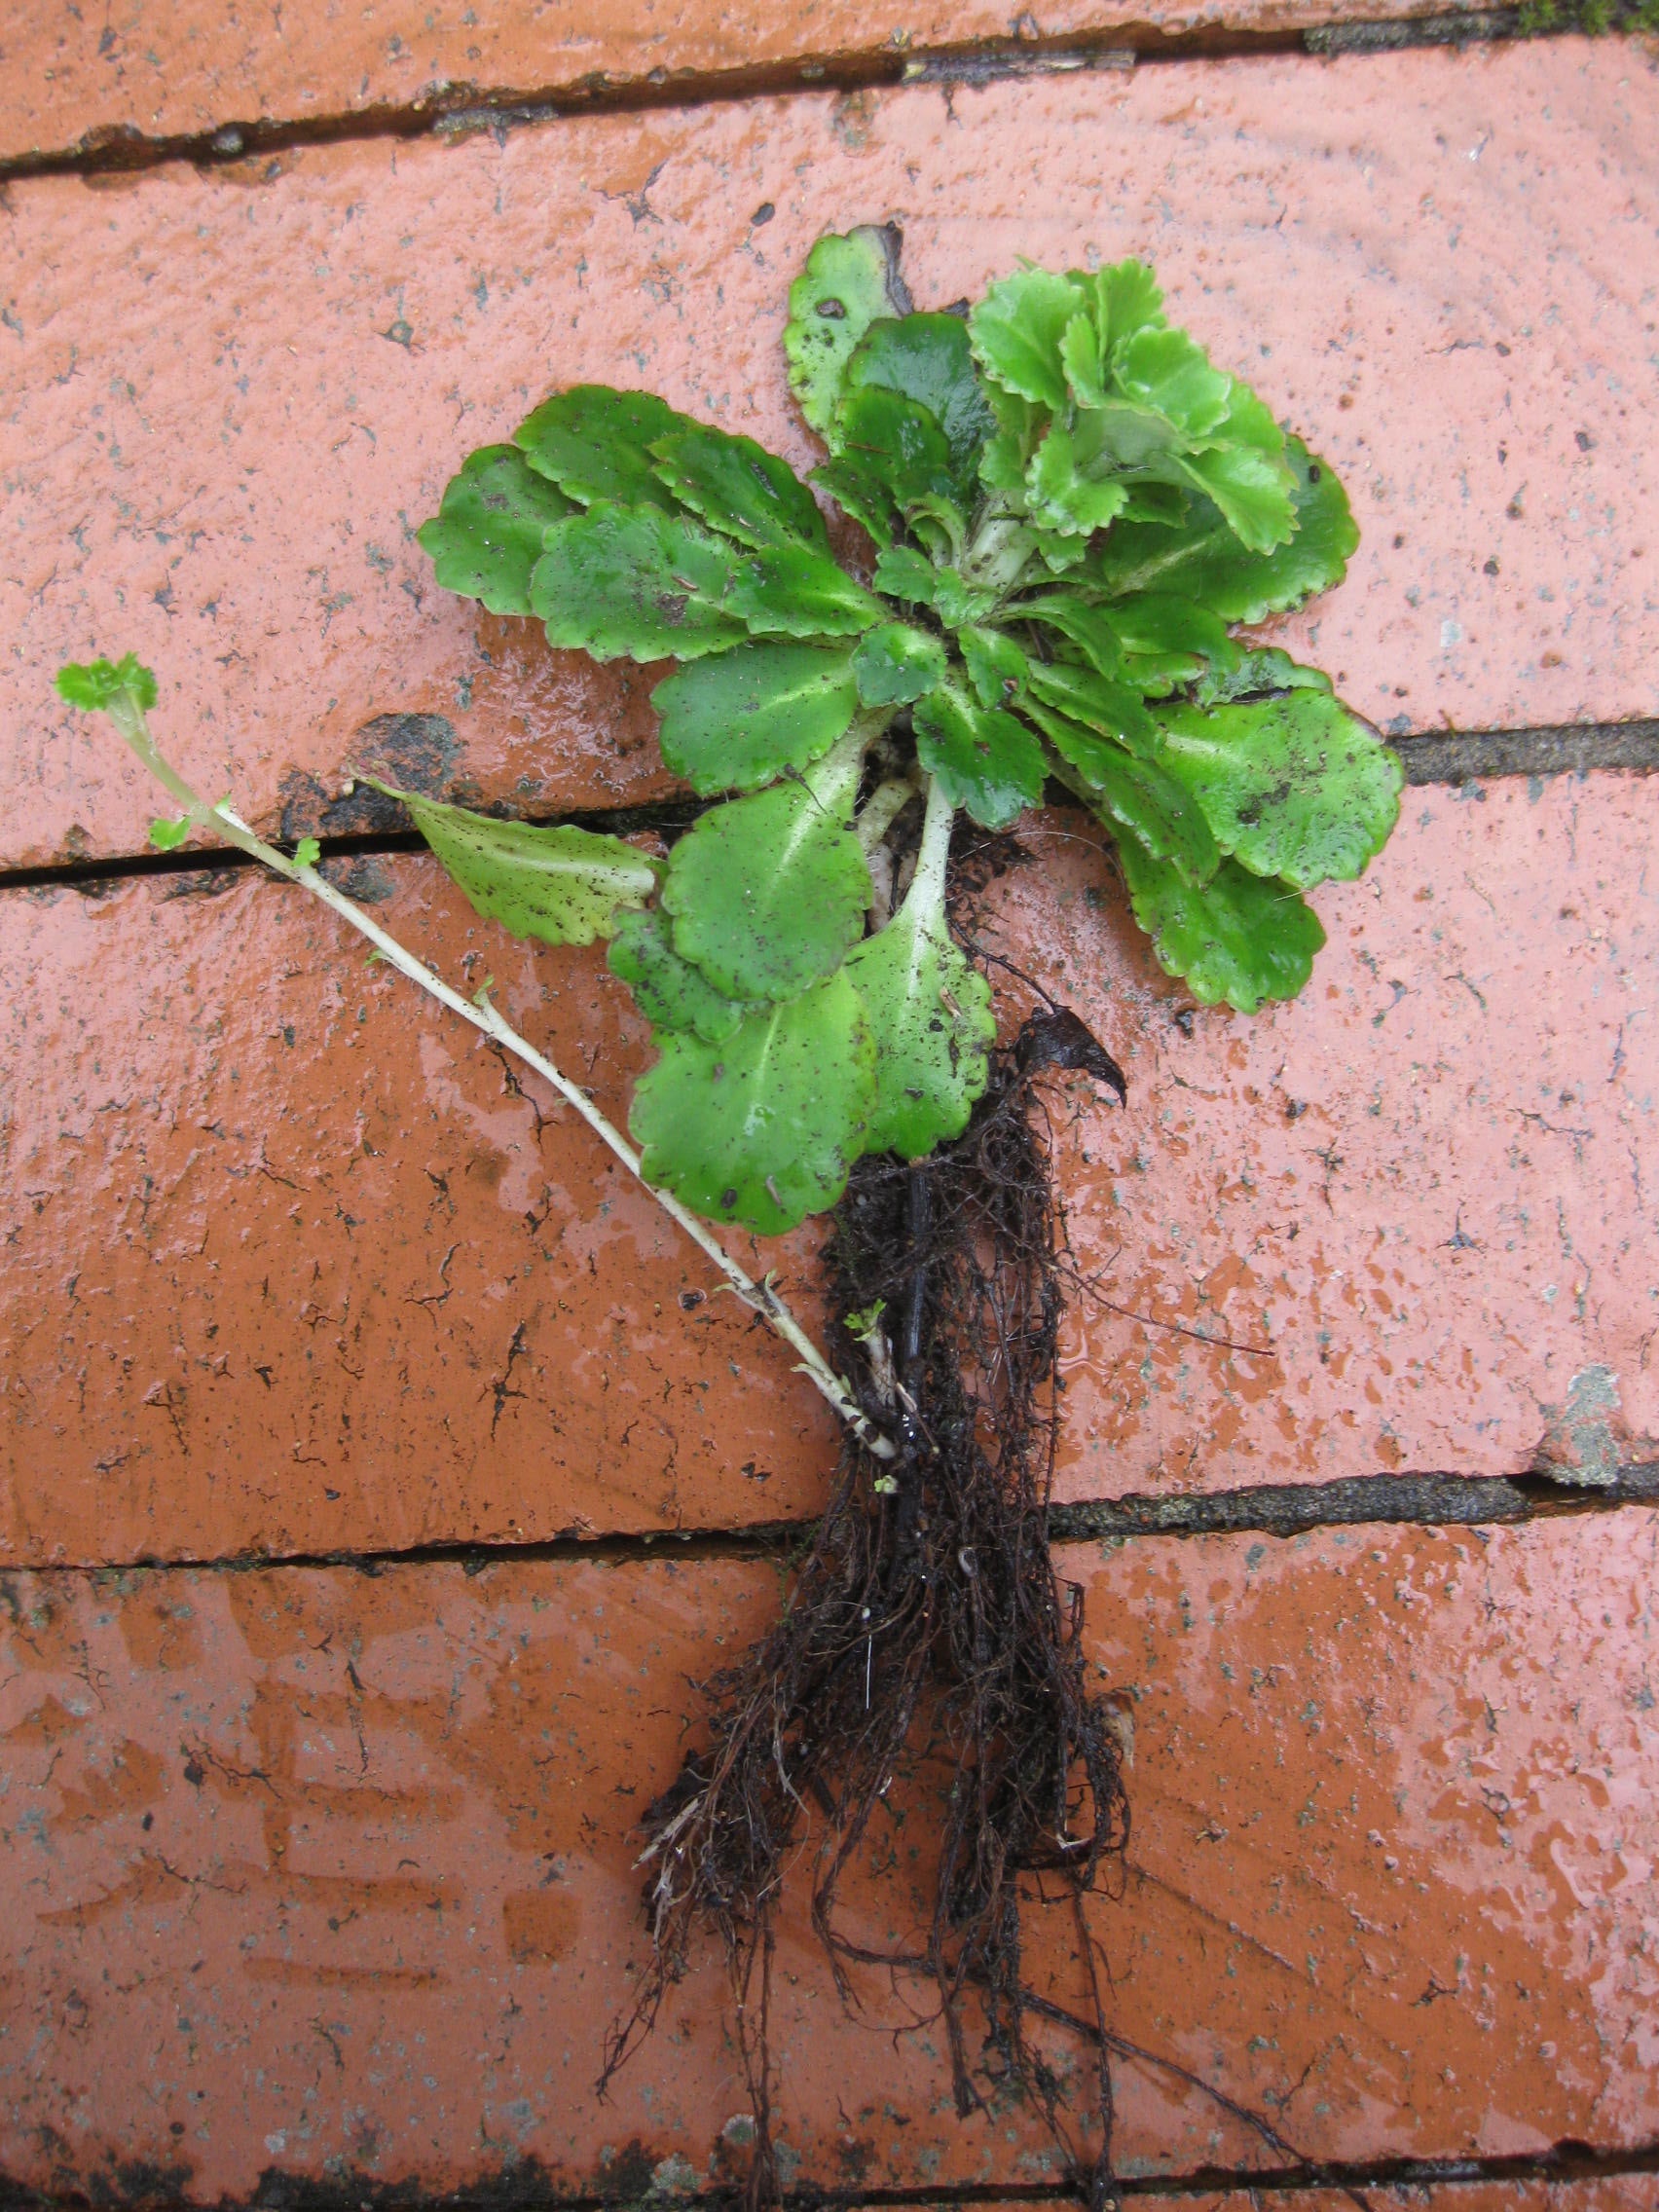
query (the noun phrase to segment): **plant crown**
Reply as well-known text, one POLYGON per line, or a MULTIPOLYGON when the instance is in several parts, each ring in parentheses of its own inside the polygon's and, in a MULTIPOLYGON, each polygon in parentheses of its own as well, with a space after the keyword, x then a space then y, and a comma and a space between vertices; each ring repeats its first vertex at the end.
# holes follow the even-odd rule
POLYGON ((830 535, 820 499, 777 456, 640 392, 586 385, 550 395, 505 443, 472 453, 420 535, 441 583, 504 615, 537 616, 554 645, 679 665, 653 691, 665 762, 713 804, 660 864, 611 836, 494 820, 409 794, 414 820, 472 903, 518 932, 556 943, 609 939, 609 961, 650 1023, 659 1057, 637 1086, 631 1119, 647 1175, 700 1213, 776 1233, 834 1203, 859 1154, 889 1149, 913 1160, 961 1132, 985 1083, 994 1024, 989 984, 951 937, 944 869, 956 811, 991 831, 1010 829, 1057 778, 1110 831, 1136 918, 1197 999, 1248 1012, 1302 988, 1324 932, 1301 894, 1325 879, 1356 877, 1394 826, 1399 764, 1317 672, 1232 635, 1339 580, 1358 538, 1342 486, 1253 392, 1165 319, 1153 273, 1134 260, 1084 274, 1021 269, 965 313, 916 312, 899 271, 897 232, 866 227, 820 239, 792 289, 784 348, 800 411, 830 451, 810 482, 861 530, 830 535), (914 873, 891 914, 889 836, 913 796, 924 809, 914 873))

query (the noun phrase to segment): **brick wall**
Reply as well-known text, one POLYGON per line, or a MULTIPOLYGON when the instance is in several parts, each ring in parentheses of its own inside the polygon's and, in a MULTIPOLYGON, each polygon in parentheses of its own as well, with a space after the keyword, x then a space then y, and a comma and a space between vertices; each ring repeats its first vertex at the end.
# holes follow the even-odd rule
MULTIPOLYGON (((1186 322, 1340 468, 1365 535, 1345 585, 1271 634, 1325 664, 1408 760, 1401 829, 1362 881, 1318 895, 1330 940, 1304 1001, 1252 1019, 1191 1008, 1149 959, 1086 819, 1052 812, 989 899, 988 940, 1080 1008, 1129 1073, 1129 1112, 1075 1091, 1058 1161, 1078 1253, 1111 1300, 1069 1316, 1055 1530, 1100 1672, 1132 1718, 1134 1839, 1122 1892, 1089 1908, 1113 1976, 1122 2171, 1194 2211, 1239 2212, 1265 2173, 1298 2212, 1344 2203, 1315 2178, 1439 2212, 1603 2212, 1659 2202, 1653 1571, 1659 1530, 1659 69, 1641 40, 1388 44, 1323 4, 1068 9, 1014 30, 986 9, 540 10, 492 29, 461 12, 300 5, 246 22, 136 2, 118 22, 65 10, 0 30, 5 559, 2 565, 0 1409, 0 2172, 11 2187, 105 2202, 633 2201, 716 2189, 740 2157, 744 2096, 712 1961, 604 2105, 592 2094, 603 2034, 643 1950, 630 1827, 678 1761, 690 1687, 765 1624, 836 1451, 830 1415, 585 1132, 280 886, 194 858, 134 871, 153 803, 136 771, 49 694, 60 658, 134 648, 162 674, 161 724, 184 767, 267 830, 350 838, 350 886, 446 975, 478 976, 619 1114, 645 1043, 600 959, 511 945, 341 782, 350 766, 541 815, 672 802, 640 673, 596 669, 439 593, 412 535, 463 450, 508 428, 549 384, 633 380, 805 461, 777 353, 786 280, 821 229, 897 216, 919 298, 953 298, 1015 262, 1146 253, 1186 322), (1193 2082, 1272 2119, 1275 2149, 1193 2082)), ((940 2042, 905 1988, 868 1976, 846 2012, 797 1909, 781 1938, 779 2128, 794 2192, 1005 2204, 1058 2184, 1048 2133, 1013 2102, 958 2123, 940 2042)), ((915 1801, 847 1908, 870 1943, 904 1931, 915 1801)), ((1030 1972, 1061 2004, 1078 2001, 1074 1930, 1033 1904, 1030 1972)), ((756 1251, 811 1311, 816 1235, 756 1251)))

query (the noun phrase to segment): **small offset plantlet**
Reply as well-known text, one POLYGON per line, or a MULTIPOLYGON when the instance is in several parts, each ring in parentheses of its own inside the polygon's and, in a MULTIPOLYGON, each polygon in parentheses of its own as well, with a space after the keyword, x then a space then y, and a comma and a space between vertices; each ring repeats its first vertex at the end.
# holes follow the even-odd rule
POLYGON ((596 658, 676 663, 653 691, 664 760, 707 805, 662 860, 583 828, 504 821, 396 791, 437 858, 480 913, 552 946, 599 941, 649 1026, 655 1057, 634 1088, 631 1143, 489 1003, 453 992, 325 881, 313 840, 287 858, 183 784, 148 734, 156 682, 131 659, 62 671, 63 696, 108 713, 184 810, 151 830, 165 848, 206 827, 323 899, 410 977, 550 1080, 782 1335, 848 1425, 841 1471, 775 1630, 711 1685, 703 1738, 646 1821, 651 1963, 608 2049, 607 2080, 650 2025, 701 1925, 724 1941, 756 2126, 751 2200, 772 2195, 767 1993, 778 1888, 814 1806, 813 1914, 839 1979, 860 1951, 836 1930, 839 1879, 921 1739, 945 1769, 931 1925, 921 1949, 885 1963, 931 1975, 964 2117, 990 2093, 962 2016, 976 1991, 1002 2082, 1036 2098, 1092 2205, 1108 2198, 1112 2051, 1088 1937, 1091 2015, 1059 2012, 1021 1980, 1019 1875, 1037 1869, 1077 1900, 1127 1835, 1117 1738, 1045 1542, 1058 1318, 1076 1277, 1060 1233, 1037 1085, 1045 1065, 1083 1068, 1124 1094, 1122 1073, 1074 1014, 1049 1001, 1001 1048, 988 977, 952 927, 952 834, 1009 832, 1056 791, 1097 818, 1157 960, 1199 1001, 1249 1013, 1303 988, 1324 937, 1305 893, 1361 872, 1397 819, 1399 764, 1319 673, 1239 633, 1339 580, 1357 536, 1335 474, 1167 315, 1150 269, 1019 270, 969 306, 918 313, 900 274, 897 230, 867 226, 819 240, 790 294, 788 379, 826 454, 805 482, 765 449, 641 392, 589 385, 550 394, 505 442, 469 455, 420 535, 442 583, 596 658), (834 1359, 809 1342, 774 1291, 732 1263, 707 1222, 776 1234, 828 1209, 834 1359), (1100 2089, 1089 2159, 1067 2131, 1054 2074, 1026 2042, 1032 2011, 1093 2045, 1100 2089))

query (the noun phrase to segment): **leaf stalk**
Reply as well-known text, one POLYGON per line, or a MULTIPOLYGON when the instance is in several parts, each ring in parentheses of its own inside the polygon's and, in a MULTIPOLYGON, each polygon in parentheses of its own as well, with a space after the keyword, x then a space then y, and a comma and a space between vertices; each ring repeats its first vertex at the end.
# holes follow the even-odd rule
POLYGON ((218 828, 230 843, 282 878, 305 889, 367 940, 407 978, 542 1078, 580 1117, 657 1203, 712 1260, 746 1306, 763 1317, 798 1356, 799 1368, 874 1456, 893 1457, 895 1445, 869 1422, 855 1399, 767 1278, 757 1283, 724 1249, 710 1229, 672 1195, 645 1178, 639 1153, 584 1091, 506 1021, 485 993, 474 1001, 458 992, 317 871, 265 842, 224 802, 206 803, 163 756, 150 733, 142 705, 129 692, 110 701, 107 712, 132 752, 199 825, 218 828))

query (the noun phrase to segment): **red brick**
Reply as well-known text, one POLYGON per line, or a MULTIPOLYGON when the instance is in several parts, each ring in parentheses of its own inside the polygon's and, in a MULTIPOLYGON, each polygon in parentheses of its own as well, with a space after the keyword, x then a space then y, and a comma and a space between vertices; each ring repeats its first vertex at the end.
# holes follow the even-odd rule
MULTIPOLYGON (((96 1563, 750 1524, 811 1511, 834 1459, 833 1424, 782 1349, 720 1296, 681 1309, 713 1272, 563 1110, 513 1093, 491 1056, 293 892, 246 879, 211 900, 136 882, 93 903, 68 892, 0 901, 6 1061, 51 1074, 18 1088, 4 1178, 7 1496, 0 1558, 96 1563)), ((1055 1161, 1080 1265, 1122 1311, 1073 1301, 1059 1493, 1066 1499, 1407 1471, 1524 1472, 1591 1371, 1615 1377, 1623 1415, 1599 1417, 1611 1459, 1650 1456, 1659 1425, 1652 1057, 1659 954, 1650 869, 1659 783, 1616 777, 1412 794, 1395 841, 1361 883, 1318 894, 1332 938, 1304 1000, 1252 1018, 1199 1010, 1157 972, 1085 819, 1049 815, 987 903, 980 934, 1080 1008, 1129 1073, 1127 1112, 1074 1079, 1050 1094, 1064 1134, 1055 1161)), ((427 860, 375 862, 397 897, 374 909, 456 979, 494 974, 508 1012, 591 1080, 615 1116, 645 1054, 639 1025, 594 952, 530 951, 470 915, 427 860)), ((807 1233, 764 1253, 811 1312, 815 1241, 807 1233)))
POLYGON ((440 780, 539 811, 634 799, 664 788, 642 678, 601 673, 439 593, 411 535, 466 448, 506 432, 547 386, 592 378, 642 383, 810 461, 789 404, 777 343, 787 283, 818 232, 859 218, 900 217, 918 297, 947 301, 1017 262, 1149 253, 1179 315, 1322 450, 1349 483, 1366 538, 1346 584, 1282 634, 1329 667, 1363 713, 1405 729, 1536 723, 1649 712, 1659 668, 1649 517, 1659 500, 1659 459, 1641 429, 1656 399, 1643 241, 1659 213, 1648 147, 1656 76, 1641 46, 1567 42, 1324 61, 1283 57, 992 86, 772 99, 673 114, 566 122, 458 144, 348 143, 201 173, 180 166, 93 189, 70 177, 15 185, 4 239, 7 547, 0 617, 11 645, 0 709, 16 736, 0 765, 0 864, 132 850, 154 806, 140 776, 48 692, 58 660, 133 647, 159 668, 166 734, 192 770, 270 825, 285 793, 311 808, 364 753, 363 724, 405 711, 445 717, 455 750, 429 761, 440 780))
MULTIPOLYGON (((457 2188, 534 2157, 557 2191, 596 2191, 624 2153, 669 2180, 704 2181, 723 2123, 743 2109, 712 1968, 678 1990, 660 2035, 603 2108, 591 2096, 603 2032, 641 1950, 629 1825, 679 1757, 685 1677, 720 1662, 772 1612, 779 1584, 766 1567, 525 1563, 390 1566, 371 1580, 344 1568, 16 1578, 0 1696, 8 1776, 0 1850, 13 1950, 0 2024, 0 2159, 25 2187, 86 2187, 127 2160, 179 2168, 183 2201, 248 2196, 264 2174, 457 2188)), ((1493 1531, 1355 1530, 1294 1543, 1148 1539, 1107 1558, 1076 1546, 1061 1561, 1084 1584, 1099 1674, 1132 1712, 1134 1835, 1124 1897, 1092 1912, 1111 1966, 1113 2029, 1262 2111, 1304 2157, 1534 2155, 1568 2137, 1613 2152, 1653 2138, 1648 1868, 1658 1847, 1651 1672, 1654 1515, 1493 1531)), ((953 2120, 937 2037, 914 2028, 913 1993, 872 1977, 848 2022, 793 1900, 779 1951, 780 2129, 802 2186, 1017 2186, 1055 2175, 1030 2112, 953 2120)), ((1127 2174, 1239 2170, 1268 2155, 1207 2100, 1132 2061, 1119 2067, 1120 2160, 1127 2174)), ((1030 1912, 1031 1977, 1076 2002, 1065 1914, 1030 1912)), ((849 1903, 853 1933, 880 1941, 915 1908, 893 1877, 849 1903)), ((1553 2212, 1647 2202, 1623 2181, 1603 2197, 1541 2199, 1553 2212)))
MULTIPOLYGON (((684 79, 813 70, 827 61, 891 64, 904 52, 1037 37, 1035 18, 981 0, 899 8, 892 0, 792 0, 785 6, 701 4, 665 11, 652 0, 610 0, 602 13, 562 0, 482 20, 473 9, 398 0, 373 7, 302 0, 276 16, 236 14, 172 0, 131 0, 121 18, 94 23, 68 8, 10 26, 0 56, 7 73, 7 108, 0 122, 0 159, 100 142, 113 134, 192 135, 229 124, 308 122, 382 109, 451 109, 482 96, 584 95, 684 79)), ((1189 0, 1146 6, 1126 0, 1058 0, 1042 13, 1043 41, 1097 43, 1119 31, 1155 50, 1162 37, 1230 31, 1270 32, 1352 18, 1370 20, 1431 12, 1428 0, 1189 0)))

